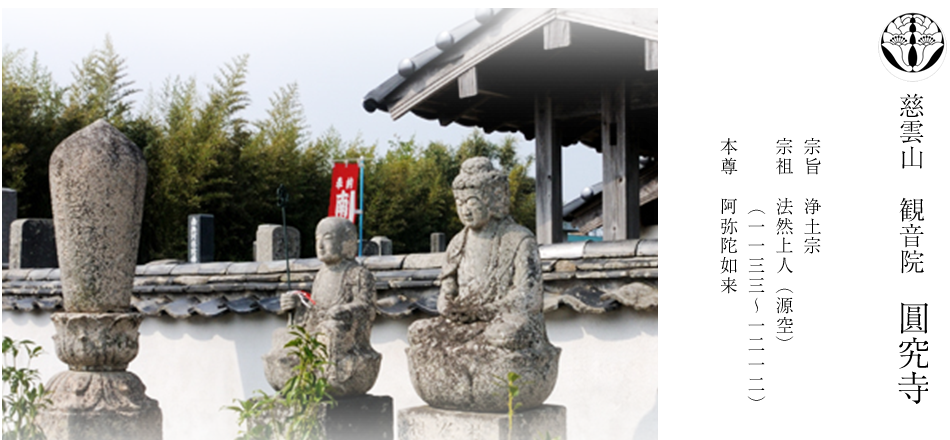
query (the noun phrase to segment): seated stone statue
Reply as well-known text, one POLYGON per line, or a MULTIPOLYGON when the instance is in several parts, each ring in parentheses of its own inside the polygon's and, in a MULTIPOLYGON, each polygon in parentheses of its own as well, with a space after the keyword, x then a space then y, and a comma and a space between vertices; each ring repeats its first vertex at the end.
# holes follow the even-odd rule
MULTIPOLYGON (((374 384, 379 371, 381 355, 371 347, 370 336, 375 313, 375 281, 371 272, 355 261, 358 243, 356 230, 353 224, 343 218, 329 217, 320 221, 316 229, 317 256, 324 264, 315 277, 312 287, 311 302, 294 293, 281 294, 281 313, 294 310, 293 324, 302 326, 327 347, 329 361, 325 372, 331 395, 337 398, 365 394, 374 384)), ((273 349, 265 358, 265 374, 272 387, 278 391, 293 374, 292 369, 299 361, 283 347, 291 338, 287 328, 279 328, 273 334, 273 349)))
POLYGON ((549 343, 542 312, 542 274, 537 242, 529 230, 515 223, 510 216, 507 174, 494 170, 488 158, 476 157, 464 162, 453 186, 458 214, 465 228, 450 241, 440 279, 441 283, 437 306, 441 316, 417 321, 410 326, 408 355, 411 380, 419 396, 431 406, 446 409, 495 412, 507 412, 507 391, 502 382, 510 371, 523 376, 516 384, 521 390, 516 400, 525 409, 541 405, 555 386, 560 350, 549 343))

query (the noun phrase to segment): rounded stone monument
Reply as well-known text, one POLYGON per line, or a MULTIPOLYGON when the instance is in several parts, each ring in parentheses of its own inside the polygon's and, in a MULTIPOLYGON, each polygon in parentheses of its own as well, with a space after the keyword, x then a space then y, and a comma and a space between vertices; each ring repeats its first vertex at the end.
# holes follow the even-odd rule
POLYGON ((53 336, 57 356, 69 366, 69 370, 53 376, 47 386, 51 404, 40 411, 38 420, 48 439, 126 439, 157 440, 162 438, 162 414, 157 401, 145 395, 145 386, 135 374, 125 370, 138 353, 138 328, 143 315, 131 312, 131 298, 146 184, 146 163, 141 150, 120 132, 104 120, 99 120, 63 140, 52 153, 49 169, 53 216, 63 291, 64 312, 51 315, 57 333, 53 336))

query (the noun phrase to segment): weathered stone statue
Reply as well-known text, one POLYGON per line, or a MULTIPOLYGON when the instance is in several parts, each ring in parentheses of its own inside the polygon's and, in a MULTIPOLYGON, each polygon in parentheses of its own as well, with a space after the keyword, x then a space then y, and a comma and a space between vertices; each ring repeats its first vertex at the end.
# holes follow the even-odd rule
MULTIPOLYGON (((356 229, 352 223, 343 218, 329 217, 321 220, 316 229, 317 256, 324 264, 315 277, 312 287, 312 303, 304 303, 297 294, 286 293, 281 296, 281 313, 294 310, 294 324, 302 326, 327 346, 329 363, 325 372, 331 395, 338 398, 365 394, 374 384, 379 371, 381 355, 371 347, 370 336, 375 313, 375 281, 371 272, 355 261, 358 244, 356 229)), ((275 331, 273 337, 273 349, 265 358, 265 376, 275 390, 279 390, 293 374, 292 369, 299 361, 283 347, 291 338, 286 327, 275 331)))
POLYGON ((38 420, 48 439, 157 440, 162 439, 162 414, 157 401, 145 395, 145 386, 135 374, 125 369, 138 353, 138 328, 143 315, 129 312, 146 184, 146 164, 142 151, 127 138, 104 120, 99 120, 61 142, 51 156, 49 169, 53 216, 62 283, 64 312, 51 315, 57 333, 53 337, 57 355, 70 369, 53 376, 48 383, 51 404, 40 411, 38 420))
POLYGON ((450 242, 447 249, 447 259, 440 276, 441 283, 438 307, 441 316, 414 322, 409 329, 409 372, 415 389, 421 398, 434 408, 497 412, 507 411, 507 391, 501 383, 510 371, 523 376, 518 382, 520 393, 516 400, 526 409, 541 405, 555 386, 560 350, 549 343, 542 313, 542 278, 537 242, 529 230, 515 223, 509 214, 508 180, 504 172, 494 170, 488 158, 478 157, 465 161, 453 184, 457 210, 464 227, 450 242))

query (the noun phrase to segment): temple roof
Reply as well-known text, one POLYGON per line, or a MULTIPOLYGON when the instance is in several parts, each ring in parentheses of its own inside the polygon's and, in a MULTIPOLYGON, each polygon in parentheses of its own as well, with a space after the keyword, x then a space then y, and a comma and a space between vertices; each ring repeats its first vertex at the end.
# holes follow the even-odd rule
POLYGON ((370 112, 381 109, 397 119, 410 112, 426 119, 437 119, 443 126, 452 123, 483 128, 487 132, 522 132, 527 139, 534 139, 534 101, 539 94, 550 94, 555 103, 555 113, 562 126, 562 146, 579 142, 600 149, 600 93, 603 85, 621 79, 627 82, 628 105, 631 110, 655 114, 657 105, 658 18, 656 9, 596 9, 552 8, 548 9, 480 9, 474 19, 437 36, 436 45, 400 62, 397 73, 369 92, 363 99, 363 107, 370 112))

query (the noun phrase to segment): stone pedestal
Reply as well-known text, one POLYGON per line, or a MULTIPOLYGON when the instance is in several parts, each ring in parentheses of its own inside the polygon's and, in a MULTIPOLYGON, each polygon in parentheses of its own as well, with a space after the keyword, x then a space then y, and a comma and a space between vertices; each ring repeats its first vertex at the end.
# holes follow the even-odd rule
POLYGON ((511 435, 509 436, 509 422, 507 413, 485 413, 445 410, 424 406, 400 410, 398 414, 398 435, 400 440, 435 440, 439 439, 482 440, 532 440, 554 438, 566 440, 566 408, 562 406, 543 405, 534 409, 523 411, 517 411, 513 417, 511 435))
POLYGON ((56 374, 47 384, 51 405, 40 413, 38 419, 48 439, 89 440, 162 440, 162 415, 157 401, 145 395, 145 386, 136 375, 125 370, 138 353, 138 329, 143 316, 136 313, 56 313, 51 316, 57 332, 53 337, 58 358, 70 366, 70 370, 56 374))
POLYGON ((54 375, 48 383, 52 405, 41 413, 39 420, 48 439, 89 440, 162 440, 162 414, 157 401, 145 396, 145 386, 135 374, 127 371, 101 372, 66 371, 54 375))
MULTIPOLYGON (((335 406, 327 402, 322 403, 319 415, 320 421, 319 426, 320 432, 318 438, 329 440, 393 440, 393 406, 391 396, 362 395, 360 396, 337 399, 335 406)), ((265 415, 265 417, 286 417, 288 410, 279 406, 273 413, 265 415)), ((259 423, 258 420, 250 423, 259 423)), ((278 435, 276 438, 283 438, 278 435)))

